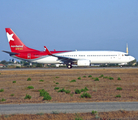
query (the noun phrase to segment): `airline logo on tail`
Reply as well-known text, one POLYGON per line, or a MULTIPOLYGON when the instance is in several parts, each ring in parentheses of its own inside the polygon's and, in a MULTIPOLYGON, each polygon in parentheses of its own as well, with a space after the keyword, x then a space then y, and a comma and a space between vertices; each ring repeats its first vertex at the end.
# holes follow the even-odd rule
POLYGON ((10 40, 14 41, 13 36, 15 34, 10 34, 7 32, 8 43, 9 41, 10 43, 10 40))
MULTIPOLYGON (((13 41, 14 41, 13 36, 15 34, 9 34, 7 31, 7 34, 8 42, 13 41)), ((22 45, 11 45, 11 47, 19 47, 20 48, 24 46, 22 45)))

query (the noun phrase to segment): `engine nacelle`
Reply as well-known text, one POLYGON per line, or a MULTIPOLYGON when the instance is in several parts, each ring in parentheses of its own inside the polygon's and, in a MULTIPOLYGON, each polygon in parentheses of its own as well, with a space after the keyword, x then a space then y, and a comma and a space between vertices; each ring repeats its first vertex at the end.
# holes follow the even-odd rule
POLYGON ((57 68, 58 66, 59 68, 60 64, 55 64, 57 68))
POLYGON ((121 64, 117 64, 120 65, 127 65, 127 63, 119 63, 121 64))
POLYGON ((90 60, 78 60, 77 63, 78 66, 90 66, 90 60))

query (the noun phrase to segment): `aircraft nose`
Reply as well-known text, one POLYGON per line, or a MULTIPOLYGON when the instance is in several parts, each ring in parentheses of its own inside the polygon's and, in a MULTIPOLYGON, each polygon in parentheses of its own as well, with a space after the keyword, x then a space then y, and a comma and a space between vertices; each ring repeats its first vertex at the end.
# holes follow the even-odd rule
POLYGON ((136 59, 132 56, 129 57, 130 61, 132 61, 136 59))

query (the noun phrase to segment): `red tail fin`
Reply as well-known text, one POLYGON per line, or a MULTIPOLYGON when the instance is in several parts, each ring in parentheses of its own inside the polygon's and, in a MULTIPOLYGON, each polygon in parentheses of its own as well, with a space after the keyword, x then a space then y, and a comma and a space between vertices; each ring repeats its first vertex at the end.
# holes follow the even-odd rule
POLYGON ((38 51, 33 49, 32 49, 25 46, 24 44, 13 31, 9 28, 5 28, 7 35, 8 41, 12 52, 16 52, 16 53, 20 52, 29 51, 38 51))

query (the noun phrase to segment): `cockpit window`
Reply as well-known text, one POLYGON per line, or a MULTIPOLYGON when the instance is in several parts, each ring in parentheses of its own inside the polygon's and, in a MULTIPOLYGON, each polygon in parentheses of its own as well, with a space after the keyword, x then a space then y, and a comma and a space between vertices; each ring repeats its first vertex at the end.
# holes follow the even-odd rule
POLYGON ((125 56, 129 56, 129 54, 125 54, 125 56))

